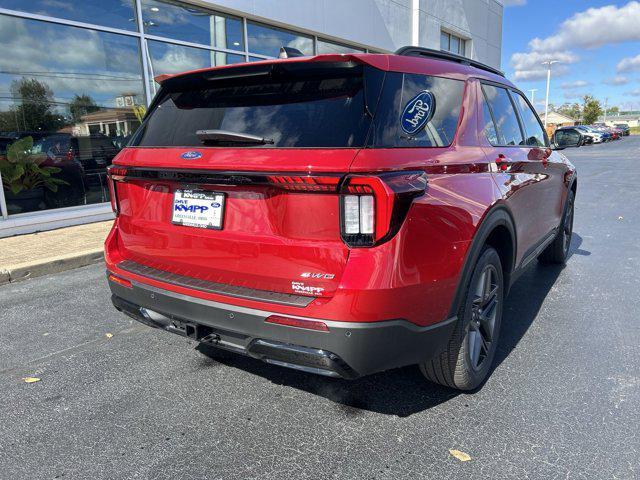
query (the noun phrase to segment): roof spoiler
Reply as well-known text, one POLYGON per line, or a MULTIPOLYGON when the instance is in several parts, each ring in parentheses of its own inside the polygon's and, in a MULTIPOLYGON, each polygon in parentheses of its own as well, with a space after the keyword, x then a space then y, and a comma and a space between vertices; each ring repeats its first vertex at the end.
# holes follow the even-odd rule
POLYGON ((500 76, 505 77, 504 72, 475 60, 459 55, 453 53, 426 48, 413 46, 403 46, 395 52, 396 55, 407 56, 414 56, 449 61, 481 69, 500 76))

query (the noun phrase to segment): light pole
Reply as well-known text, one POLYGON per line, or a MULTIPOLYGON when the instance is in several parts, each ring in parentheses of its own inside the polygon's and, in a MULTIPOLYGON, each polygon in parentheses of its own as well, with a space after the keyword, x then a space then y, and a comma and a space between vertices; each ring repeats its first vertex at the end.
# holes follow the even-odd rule
POLYGON ((607 115, 607 110, 608 98, 605 98, 604 107, 604 123, 606 127, 607 115))
POLYGON ((535 92, 539 89, 531 89, 529 90, 531 93, 531 103, 535 108, 534 102, 535 92))
POLYGON ((545 117, 544 126, 546 130, 548 121, 548 117, 549 95, 550 88, 551 70, 551 66, 559 61, 553 60, 549 60, 541 63, 543 65, 547 65, 547 79, 546 90, 545 113, 545 117))

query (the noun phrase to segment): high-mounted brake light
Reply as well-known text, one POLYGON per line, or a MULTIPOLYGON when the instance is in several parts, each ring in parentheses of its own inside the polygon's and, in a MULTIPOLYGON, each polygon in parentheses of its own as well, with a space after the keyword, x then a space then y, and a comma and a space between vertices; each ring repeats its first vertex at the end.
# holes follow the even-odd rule
POLYGON ((412 201, 415 197, 423 194, 426 190, 427 180, 426 173, 419 171, 393 172, 371 176, 353 175, 346 178, 341 188, 341 229, 343 241, 351 247, 371 247, 392 236, 397 232, 405 218, 412 201))
POLYGON ((107 168, 107 175, 109 180, 108 185, 109 185, 110 199, 112 209, 116 216, 119 215, 119 211, 120 211, 117 193, 117 182, 123 181, 126 177, 128 172, 127 167, 112 165, 107 168))

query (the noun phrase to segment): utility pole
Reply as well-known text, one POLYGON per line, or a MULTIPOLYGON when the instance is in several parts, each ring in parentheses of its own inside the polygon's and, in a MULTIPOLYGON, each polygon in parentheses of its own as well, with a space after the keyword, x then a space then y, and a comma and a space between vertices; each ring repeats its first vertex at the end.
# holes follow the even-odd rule
POLYGON ((529 90, 531 93, 531 102, 534 107, 535 109, 535 107, 534 103, 535 93, 538 89, 531 89, 529 90))
POLYGON ((546 90, 545 113, 545 117, 544 126, 546 130, 548 120, 548 116, 549 96, 550 88, 551 70, 551 66, 559 61, 553 60, 549 60, 541 63, 543 65, 547 65, 547 79, 546 90))
POLYGON ((605 98, 604 107, 604 123, 606 126, 607 116, 607 110, 608 98, 605 98))

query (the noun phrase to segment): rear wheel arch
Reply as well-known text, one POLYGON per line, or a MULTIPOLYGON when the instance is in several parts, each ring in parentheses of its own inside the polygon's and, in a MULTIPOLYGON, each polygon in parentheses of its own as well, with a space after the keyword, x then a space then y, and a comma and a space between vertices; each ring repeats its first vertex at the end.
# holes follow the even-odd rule
POLYGON ((500 203, 489 210, 477 229, 470 246, 467 252, 451 307, 449 317, 457 316, 459 310, 476 263, 485 246, 489 245, 497 251, 501 261, 503 273, 505 296, 508 291, 515 266, 515 261, 517 249, 517 243, 515 223, 509 209, 500 203))

